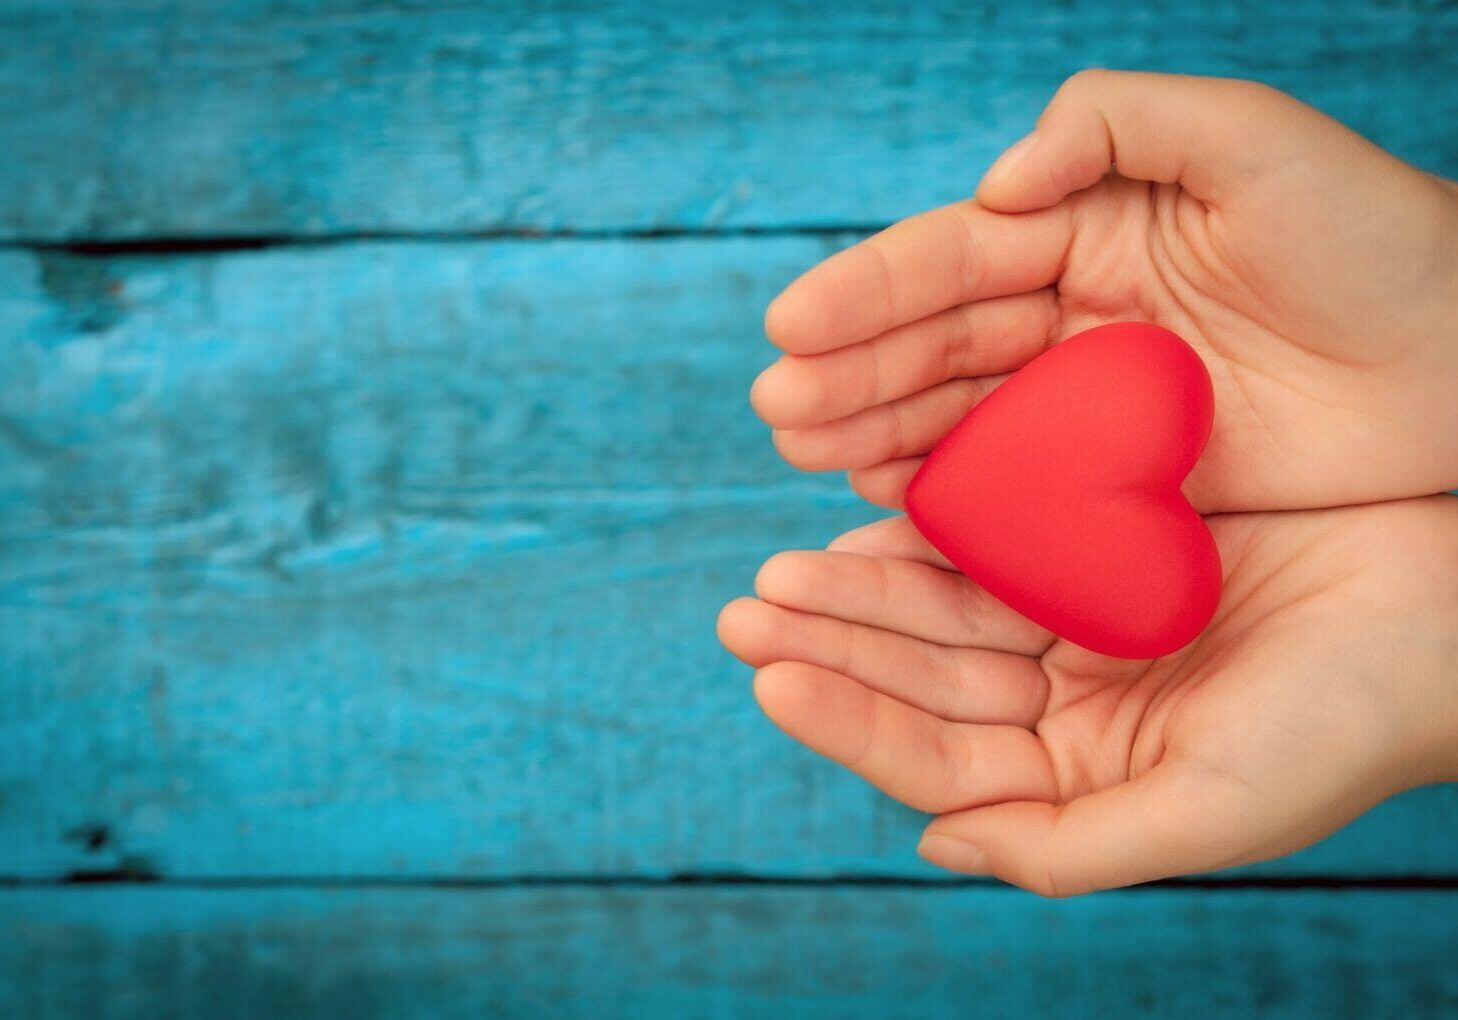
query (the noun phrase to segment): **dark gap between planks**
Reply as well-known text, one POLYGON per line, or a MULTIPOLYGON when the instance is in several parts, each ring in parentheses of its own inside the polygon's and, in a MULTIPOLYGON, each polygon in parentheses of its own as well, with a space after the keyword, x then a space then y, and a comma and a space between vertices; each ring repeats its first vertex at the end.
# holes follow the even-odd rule
MULTIPOLYGON (((995 880, 983 878, 951 879, 843 874, 817 877, 723 873, 682 873, 659 878, 626 874, 608 875, 518 875, 494 877, 276 876, 165 877, 149 870, 126 868, 77 870, 58 878, 0 877, 0 888, 23 888, 112 885, 148 885, 184 889, 323 888, 423 888, 500 889, 520 887, 662 889, 682 887, 863 888, 950 890, 973 888, 1012 889, 995 880)), ((1125 891, 1136 892, 1166 889, 1233 890, 1458 890, 1458 875, 1430 874, 1368 876, 1316 875, 1176 878, 1130 887, 1125 891)))
POLYGON ((223 235, 199 237, 163 237, 139 239, 54 241, 23 238, 0 242, 0 249, 54 252, 84 256, 163 255, 215 254, 278 248, 323 247, 370 242, 428 242, 453 243, 498 240, 633 240, 810 237, 828 237, 876 233, 887 224, 820 224, 808 223, 765 227, 690 228, 682 227, 570 230, 503 229, 471 231, 416 232, 408 231, 362 231, 320 235, 223 235))

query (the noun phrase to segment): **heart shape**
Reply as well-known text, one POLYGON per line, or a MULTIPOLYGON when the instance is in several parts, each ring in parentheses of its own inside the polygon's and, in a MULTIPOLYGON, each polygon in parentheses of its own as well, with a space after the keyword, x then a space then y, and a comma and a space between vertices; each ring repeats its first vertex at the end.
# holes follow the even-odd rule
POLYGON ((954 565, 1005 604, 1063 638, 1099 653, 1126 658, 1152 658, 1178 650, 1208 625, 1218 603, 1222 577, 1219 556, 1208 527, 1179 490, 1204 447, 1213 421, 1213 389, 1200 357, 1178 335, 1150 323, 1124 322, 1095 327, 1059 343, 1014 374, 967 414, 932 450, 906 490, 906 511, 915 525, 954 565))

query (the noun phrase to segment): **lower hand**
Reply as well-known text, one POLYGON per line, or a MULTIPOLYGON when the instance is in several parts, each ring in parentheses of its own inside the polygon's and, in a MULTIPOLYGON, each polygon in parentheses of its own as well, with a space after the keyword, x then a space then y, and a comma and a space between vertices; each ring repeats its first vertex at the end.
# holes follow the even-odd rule
POLYGON ((1318 512, 1225 515, 1209 519, 1227 571, 1221 608, 1203 636, 1173 656, 1143 663, 1106 658, 1053 638, 957 573, 900 516, 847 533, 822 552, 783 552, 765 563, 756 580, 757 599, 739 599, 722 611, 719 636, 735 655, 756 668, 755 693, 765 711, 787 733, 913 807, 936 814, 919 847, 926 859, 957 871, 991 875, 1042 894, 1061 896, 1270 859, 1313 843, 1391 794, 1419 784, 1458 779, 1458 497, 1438 497, 1318 512))

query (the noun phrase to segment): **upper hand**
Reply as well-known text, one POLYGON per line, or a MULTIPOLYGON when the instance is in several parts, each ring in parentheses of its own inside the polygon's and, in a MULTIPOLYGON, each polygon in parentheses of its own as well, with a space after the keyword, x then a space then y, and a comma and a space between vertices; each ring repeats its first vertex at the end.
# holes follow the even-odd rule
POLYGON ((787 460, 807 470, 849 469, 853 487, 871 501, 895 508, 922 455, 1000 379, 1064 337, 1110 320, 1143 319, 1168 327, 1189 341, 1205 360, 1216 388, 1216 419, 1208 448, 1186 483, 1185 492, 1201 512, 1329 506, 1433 493, 1458 484, 1458 216, 1458 194, 1449 183, 1403 163, 1313 109, 1267 87, 1245 82, 1103 71, 1077 74, 1058 92, 1031 135, 994 164, 973 199, 913 217, 825 261, 802 276, 773 303, 765 319, 769 338, 787 353, 758 379, 751 398, 787 460))

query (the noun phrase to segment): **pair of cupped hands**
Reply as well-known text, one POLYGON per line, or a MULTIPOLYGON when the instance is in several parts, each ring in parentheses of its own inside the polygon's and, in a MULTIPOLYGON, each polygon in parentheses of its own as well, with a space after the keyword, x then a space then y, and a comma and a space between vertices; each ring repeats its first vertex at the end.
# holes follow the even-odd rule
POLYGON ((1058 341, 1105 321, 1148 320, 1178 332, 1205 360, 1217 398, 1212 438, 1183 490, 1211 527, 1225 568, 1223 598, 1211 625, 1183 650, 1151 662, 1107 658, 1066 642, 1006 608, 949 565, 900 515, 840 535, 825 550, 780 552, 758 571, 755 597, 732 601, 718 621, 723 644, 755 669, 754 694, 784 731, 914 808, 935 814, 917 849, 931 863, 1060 896, 1270 859, 1313 843, 1387 797, 1414 786, 1458 779, 1458 499, 1443 493, 1458 485, 1458 186, 1406 164, 1299 101, 1253 82, 1090 70, 1065 82, 1029 134, 994 163, 971 199, 908 219, 810 269, 769 306, 765 330, 784 355, 756 380, 750 397, 786 460, 805 471, 848 470, 851 487, 872 503, 896 510, 923 455, 1005 377, 1058 341))

